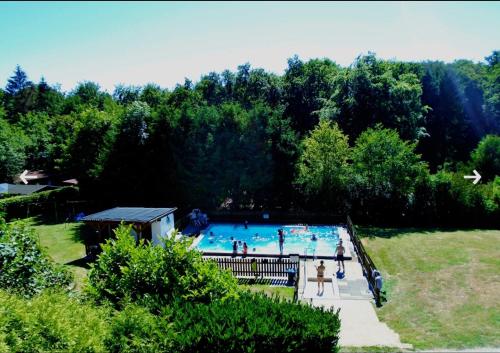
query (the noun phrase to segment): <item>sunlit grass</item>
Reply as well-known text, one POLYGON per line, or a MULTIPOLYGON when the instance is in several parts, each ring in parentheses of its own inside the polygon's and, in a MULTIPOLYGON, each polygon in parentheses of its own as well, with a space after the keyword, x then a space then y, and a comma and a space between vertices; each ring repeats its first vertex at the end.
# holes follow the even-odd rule
POLYGON ((271 297, 277 296, 283 299, 290 300, 290 302, 293 298, 294 292, 294 287, 273 286, 260 284, 253 285, 240 285, 241 288, 247 289, 253 292, 261 292, 271 297))
POLYGON ((80 238, 81 230, 85 226, 81 223, 40 224, 36 219, 30 218, 26 222, 35 230, 39 237, 40 243, 50 257, 57 263, 64 265, 74 274, 75 285, 77 289, 80 289, 87 275, 88 269, 83 267, 81 263, 71 263, 80 260, 85 256, 85 247, 80 238))
MULTIPOLYGON (((388 301, 378 312, 379 318, 400 334, 402 342, 413 344, 415 348, 453 348, 500 347, 500 303, 499 299, 500 287, 500 230, 442 231, 392 230, 393 236, 389 238, 377 237, 362 239, 372 258, 384 276, 388 293, 388 301)), ((382 236, 385 231, 364 229, 360 233, 367 235, 378 233, 382 236)))

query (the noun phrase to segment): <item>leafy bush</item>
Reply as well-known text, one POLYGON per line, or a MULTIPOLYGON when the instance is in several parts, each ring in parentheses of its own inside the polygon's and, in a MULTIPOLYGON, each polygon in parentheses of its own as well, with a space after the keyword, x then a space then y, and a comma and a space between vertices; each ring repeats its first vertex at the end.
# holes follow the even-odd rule
POLYGON ((480 142, 471 155, 472 164, 481 174, 483 181, 489 181, 500 175, 500 136, 496 135, 486 135, 480 142))
POLYGON ((80 302, 76 299, 68 297, 67 293, 55 292, 51 293, 45 292, 28 300, 21 297, 0 291, 0 352, 44 352, 48 351, 71 352, 103 352, 108 350, 104 344, 105 340, 110 334, 107 319, 110 315, 110 310, 102 307, 98 308, 80 302))
MULTIPOLYGON (((47 207, 37 207, 39 203, 50 202, 65 202, 69 200, 77 199, 79 194, 79 189, 71 186, 45 191, 28 195, 16 196, 0 199, 0 212, 5 213, 5 217, 11 219, 17 217, 26 217, 28 207, 31 214, 47 212, 47 207)), ((49 208, 50 212, 53 210, 53 207, 49 208)))
POLYGON ((175 234, 170 238, 164 240, 164 247, 147 244, 142 241, 138 244, 130 234, 131 227, 122 225, 115 231, 116 239, 108 240, 102 247, 102 252, 89 273, 89 284, 86 291, 99 301, 107 300, 119 306, 121 301, 128 300, 142 304, 153 310, 160 308, 178 298, 200 302, 204 302, 236 296, 238 288, 236 281, 229 272, 220 271, 216 264, 204 262, 199 252, 189 249, 190 241, 183 239, 175 241, 175 234))
POLYGON ((44 254, 32 229, 30 229, 22 223, 18 223, 14 225, 3 223, 0 219, 0 287, 11 290, 26 296, 31 296, 39 292, 44 288, 65 286, 71 282, 71 276, 69 272, 61 267, 51 262, 48 257, 44 254))
POLYGON ((277 298, 271 299, 262 294, 243 293, 238 299, 231 298, 225 301, 216 301, 206 304, 197 304, 189 301, 177 303, 172 306, 170 313, 175 331, 180 333, 176 338, 175 346, 178 352, 194 353, 239 352, 337 352, 340 323, 337 313, 319 308, 314 308, 306 305, 281 301, 277 298))
POLYGON ((173 341, 174 332, 172 328, 172 324, 166 319, 153 315, 146 309, 132 304, 127 306, 121 311, 114 316, 110 326, 110 335, 105 337, 105 345, 110 352, 118 352, 122 353, 133 352, 177 352, 173 345, 173 341))
POLYGON ((463 177, 466 171, 453 173, 441 171, 425 179, 420 180, 417 184, 413 209, 414 217, 422 224, 433 225, 437 224, 459 226, 482 226, 489 227, 500 226, 500 177, 491 182, 474 185, 463 177))

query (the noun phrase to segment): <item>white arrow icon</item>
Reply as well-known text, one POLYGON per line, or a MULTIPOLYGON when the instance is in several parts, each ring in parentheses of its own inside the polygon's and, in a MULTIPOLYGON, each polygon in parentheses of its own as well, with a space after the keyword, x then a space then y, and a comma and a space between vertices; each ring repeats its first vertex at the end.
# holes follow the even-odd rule
POLYGON ((29 176, 27 175, 28 171, 29 170, 24 170, 24 171, 20 176, 21 181, 25 184, 28 184, 28 181, 26 181, 30 179, 34 179, 37 177, 35 176, 29 176))
POLYGON ((481 178, 481 175, 475 170, 473 170, 474 175, 464 176, 464 179, 474 179, 473 182, 473 184, 477 184, 481 178))

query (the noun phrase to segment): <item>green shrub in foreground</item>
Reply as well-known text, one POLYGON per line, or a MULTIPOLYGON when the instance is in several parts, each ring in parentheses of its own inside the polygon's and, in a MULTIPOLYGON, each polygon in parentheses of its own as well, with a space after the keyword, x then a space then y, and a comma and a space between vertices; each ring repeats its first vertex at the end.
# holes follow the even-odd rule
POLYGON ((147 309, 134 304, 124 304, 122 310, 118 311, 106 306, 98 306, 69 296, 62 292, 44 292, 29 299, 0 290, 0 352, 157 352, 176 353, 275 352, 337 352, 337 348, 340 321, 337 314, 333 312, 269 298, 260 294, 243 293, 241 297, 207 303, 195 303, 188 301, 179 301, 164 309, 162 314, 154 315, 147 309))
POLYGON ((67 286, 71 281, 71 276, 69 272, 62 267, 52 262, 43 252, 34 231, 22 223, 10 224, 5 224, 0 218, 0 288, 7 289, 25 296, 30 296, 38 293, 45 288, 67 286))
POLYGON ((79 302, 76 298, 71 298, 65 293, 56 292, 52 293, 46 292, 28 299, 0 291, 0 352, 45 352, 49 351, 68 352, 104 352, 108 350, 104 344, 105 338, 109 337, 109 329, 107 320, 111 311, 103 307, 97 307, 79 302))
POLYGON ((190 302, 178 303, 172 307, 171 316, 175 331, 179 333, 176 337, 175 347, 177 352, 195 353, 240 352, 271 352, 275 353, 286 352, 337 352, 340 324, 338 313, 305 305, 281 301, 277 298, 272 299, 260 294, 243 293, 237 300, 232 298, 225 301, 218 301, 206 304, 197 304, 190 302))
POLYGON ((167 318, 156 316, 150 313, 147 309, 132 304, 126 306, 123 310, 116 313, 111 322, 110 329, 110 335, 105 337, 105 345, 110 352, 130 353, 139 352, 177 352, 174 343, 174 332, 172 328, 173 324, 169 322, 167 318))
POLYGON ((102 252, 90 271, 87 292, 98 301, 108 301, 119 306, 124 302, 133 302, 147 307, 153 311, 160 309, 177 299, 190 300, 198 302, 205 302, 237 296, 238 288, 235 278, 228 272, 219 270, 216 264, 204 261, 200 253, 194 250, 188 249, 190 244, 188 240, 165 239, 164 247, 141 242, 137 245, 134 238, 130 234, 130 227, 121 225, 116 231, 116 239, 108 240, 102 247, 102 252))

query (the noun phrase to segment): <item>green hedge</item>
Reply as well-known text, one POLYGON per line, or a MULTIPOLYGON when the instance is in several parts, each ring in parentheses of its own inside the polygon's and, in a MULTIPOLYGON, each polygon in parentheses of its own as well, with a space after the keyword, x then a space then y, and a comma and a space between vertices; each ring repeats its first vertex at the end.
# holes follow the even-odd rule
POLYGON ((205 353, 237 353, 338 352, 339 319, 336 313, 293 303, 286 303, 257 294, 243 294, 239 299, 235 298, 207 303, 177 302, 165 308, 161 314, 155 315, 148 310, 135 304, 126 304, 120 312, 108 306, 97 305, 59 291, 53 292, 45 291, 29 300, 0 290, 0 352, 126 352, 205 353))
POLYGON ((206 353, 229 352, 233 353, 262 352, 284 353, 289 352, 337 352, 340 326, 340 321, 337 312, 312 307, 307 305, 288 302, 283 301, 277 298, 271 299, 263 294, 251 293, 244 293, 238 298, 233 298, 223 301, 217 301, 207 304, 197 304, 190 302, 184 302, 172 307, 171 315, 175 331, 180 333, 176 338, 176 344, 177 352, 194 353, 206 353))
POLYGON ((82 303, 75 298, 71 298, 65 293, 43 293, 30 299, 26 299, 4 292, 0 290, 0 352, 84 352, 108 352, 105 342, 110 333, 107 319, 111 313, 109 309, 102 307, 95 307, 89 304, 82 303))
POLYGON ((79 189, 75 187, 69 186, 56 189, 34 193, 30 195, 14 196, 0 199, 0 214, 4 214, 6 219, 19 218, 25 218, 28 214, 32 215, 42 213, 55 213, 54 206, 47 207, 47 203, 53 202, 62 204, 69 200, 75 200, 79 199, 79 189))

